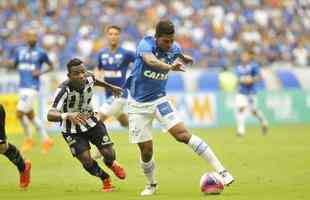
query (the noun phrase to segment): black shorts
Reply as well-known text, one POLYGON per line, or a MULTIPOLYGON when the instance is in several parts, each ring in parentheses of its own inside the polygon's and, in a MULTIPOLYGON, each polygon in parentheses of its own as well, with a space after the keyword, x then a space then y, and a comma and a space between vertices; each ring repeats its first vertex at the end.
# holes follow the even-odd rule
POLYGON ((71 152, 73 156, 76 156, 82 153, 87 150, 90 150, 90 142, 94 145, 99 149, 109 145, 113 145, 113 143, 110 138, 108 134, 105 126, 102 122, 98 122, 95 126, 87 131, 82 133, 72 134, 62 133, 63 136, 70 148, 71 152))
POLYGON ((5 112, 4 108, 0 103, 0 144, 1 144, 5 143, 7 138, 6 139, 5 126, 5 112))

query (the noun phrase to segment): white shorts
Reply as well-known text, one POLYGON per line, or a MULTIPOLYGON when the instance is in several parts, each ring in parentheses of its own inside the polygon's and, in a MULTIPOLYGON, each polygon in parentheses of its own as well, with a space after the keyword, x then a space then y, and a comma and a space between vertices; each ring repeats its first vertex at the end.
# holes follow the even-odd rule
POLYGON ((34 110, 35 102, 37 101, 38 97, 38 91, 34 89, 26 88, 21 88, 19 92, 19 100, 17 106, 17 110, 23 112, 27 113, 33 110, 34 110))
POLYGON ((166 96, 161 98, 154 101, 142 103, 136 101, 131 98, 128 101, 128 107, 129 129, 129 139, 131 143, 139 143, 147 141, 152 140, 152 131, 151 133, 153 119, 157 119, 163 127, 164 129, 168 130, 173 127, 177 124, 181 122, 173 106, 170 101, 166 96))
POLYGON ((256 109, 256 100, 257 102, 255 95, 251 95, 237 94, 236 97, 236 107, 239 108, 243 108, 241 107, 252 109, 250 110, 256 109))
POLYGON ((107 116, 113 116, 117 118, 122 114, 127 112, 125 110, 127 103, 127 99, 123 98, 117 98, 111 97, 99 108, 99 112, 107 116))

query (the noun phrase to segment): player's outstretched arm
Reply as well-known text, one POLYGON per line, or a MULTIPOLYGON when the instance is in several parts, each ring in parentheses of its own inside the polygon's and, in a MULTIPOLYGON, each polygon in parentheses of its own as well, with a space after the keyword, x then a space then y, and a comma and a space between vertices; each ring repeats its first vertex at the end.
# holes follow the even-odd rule
POLYGON ((32 71, 32 75, 35 77, 38 77, 46 73, 50 72, 54 70, 54 66, 53 64, 49 62, 48 64, 48 68, 45 70, 41 70, 43 71, 36 69, 32 71))
POLYGON ((170 70, 172 67, 172 65, 166 63, 156 58, 156 56, 152 53, 144 53, 142 57, 144 62, 148 65, 155 68, 159 68, 163 70, 170 70))
POLYGON ((95 82, 94 85, 96 86, 103 87, 107 89, 112 91, 113 96, 118 97, 122 95, 123 91, 123 89, 119 87, 108 83, 104 81, 100 81, 96 79, 95 78, 95 82))
POLYGON ((164 62, 158 59, 157 59, 155 55, 151 53, 145 53, 143 56, 143 61, 148 65, 155 68, 161 68, 159 69, 170 71, 168 70, 177 71, 185 71, 184 67, 182 63, 178 61, 176 61, 171 65, 164 62))
POLYGON ((49 110, 47 116, 48 121, 55 122, 60 122, 67 119, 71 121, 72 123, 77 124, 81 123, 82 124, 86 124, 88 116, 86 116, 78 112, 66 113, 62 113, 57 110, 54 108, 53 108, 49 110))
POLYGON ((190 64, 190 65, 194 63, 194 59, 190 56, 185 54, 180 54, 179 57, 182 61, 184 64, 190 64))

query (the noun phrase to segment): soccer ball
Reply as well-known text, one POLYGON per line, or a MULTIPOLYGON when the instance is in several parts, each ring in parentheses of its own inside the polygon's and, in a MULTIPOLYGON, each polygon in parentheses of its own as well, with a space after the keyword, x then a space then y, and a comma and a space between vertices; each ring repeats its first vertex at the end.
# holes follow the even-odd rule
POLYGON ((200 183, 200 188, 203 193, 208 195, 209 194, 220 194, 224 189, 224 184, 222 178, 218 173, 214 172, 207 172, 201 176, 200 183))

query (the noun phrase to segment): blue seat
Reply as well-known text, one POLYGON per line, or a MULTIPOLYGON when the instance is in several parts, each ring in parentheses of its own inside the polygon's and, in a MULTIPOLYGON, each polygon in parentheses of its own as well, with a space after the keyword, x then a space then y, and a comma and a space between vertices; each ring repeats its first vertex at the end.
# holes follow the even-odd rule
POLYGON ((182 91, 182 93, 185 89, 185 85, 183 80, 182 75, 181 75, 177 73, 172 73, 174 74, 169 74, 169 76, 166 87, 167 91, 178 92, 178 91, 182 91))
POLYGON ((291 71, 284 69, 278 69, 277 71, 276 69, 276 74, 281 83, 283 88, 288 89, 297 89, 301 88, 300 84, 298 80, 295 75, 291 71))
POLYGON ((197 86, 199 91, 218 91, 220 87, 219 86, 219 82, 218 73, 216 72, 203 72, 198 78, 197 86))

